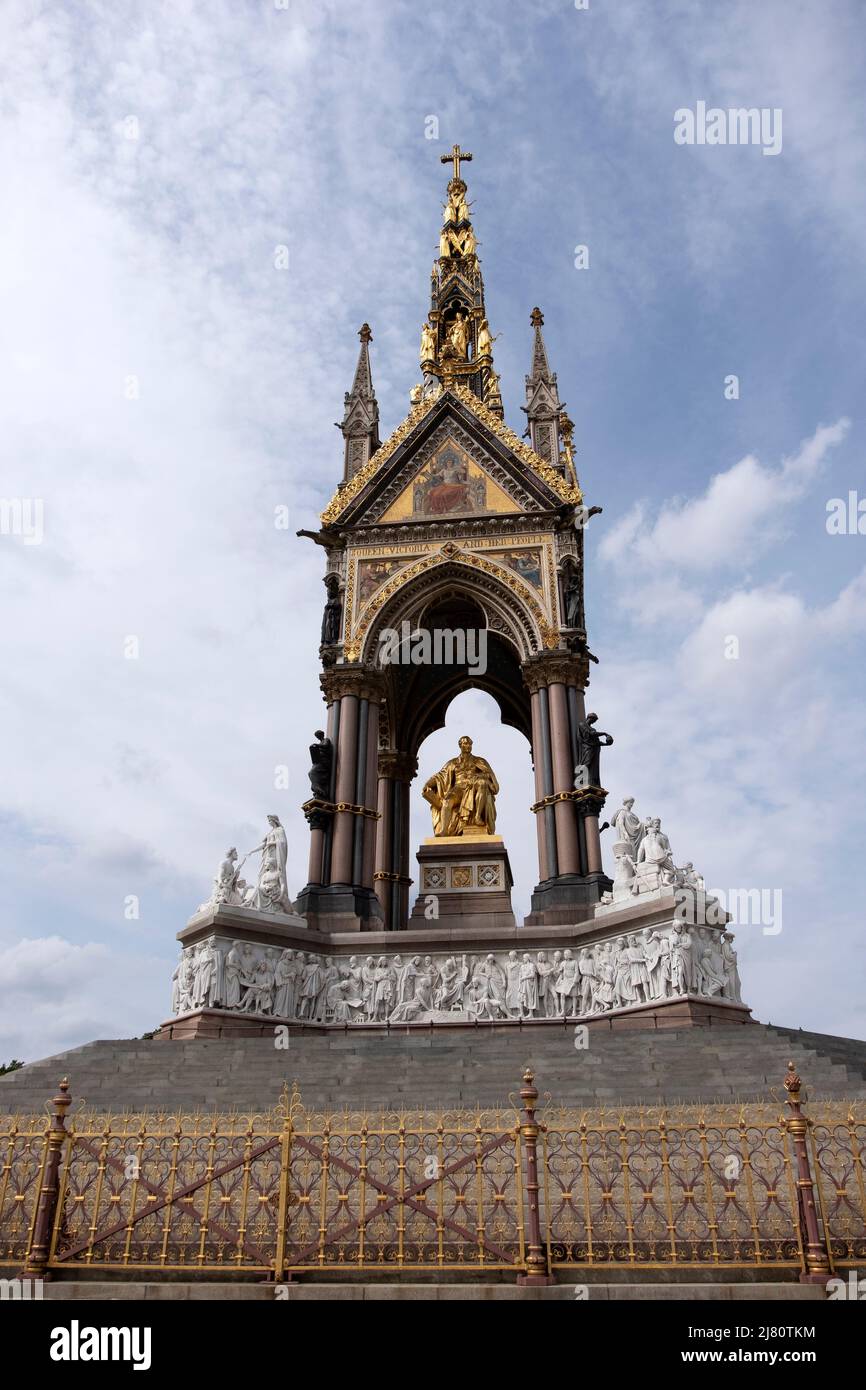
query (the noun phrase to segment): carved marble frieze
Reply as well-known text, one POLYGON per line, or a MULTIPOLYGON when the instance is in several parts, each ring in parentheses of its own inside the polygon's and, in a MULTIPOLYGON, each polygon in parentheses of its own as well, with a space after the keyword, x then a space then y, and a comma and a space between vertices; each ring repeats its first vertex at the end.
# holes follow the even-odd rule
POLYGON ((686 998, 743 1006, 733 933, 668 921, 658 926, 613 935, 582 947, 549 946, 470 953, 447 950, 414 953, 409 943, 398 953, 282 949, 250 939, 232 940, 215 932, 183 950, 172 980, 172 1014, 178 1016, 208 1008, 285 1021, 320 1025, 375 1024, 495 1023, 510 1020, 581 1020, 686 998))

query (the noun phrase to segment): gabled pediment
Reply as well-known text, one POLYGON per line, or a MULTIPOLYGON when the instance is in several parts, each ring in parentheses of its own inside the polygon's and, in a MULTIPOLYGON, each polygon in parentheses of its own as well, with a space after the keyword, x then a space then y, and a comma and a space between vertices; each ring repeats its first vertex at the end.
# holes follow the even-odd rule
POLYGON ((457 386, 419 403, 370 460, 335 496, 322 516, 324 525, 384 524, 449 517, 544 513, 581 501, 581 493, 514 434, 469 389, 457 386))

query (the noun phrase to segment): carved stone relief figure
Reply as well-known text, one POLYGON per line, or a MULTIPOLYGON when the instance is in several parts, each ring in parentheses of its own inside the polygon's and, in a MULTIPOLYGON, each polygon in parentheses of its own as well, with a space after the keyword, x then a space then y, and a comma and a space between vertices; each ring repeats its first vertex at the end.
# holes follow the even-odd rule
POLYGON ((538 973, 536 965, 529 953, 525 953, 522 958, 519 971, 519 1017, 533 1017, 538 1009, 538 973))
POLYGON ((574 958, 571 949, 565 948, 563 955, 562 967, 555 987, 559 998, 559 1016, 564 1018, 567 1014, 573 1017, 577 1016, 578 1002, 580 986, 578 963, 574 958))
POLYGON ((300 967, 296 960, 294 950, 287 949, 282 951, 275 969, 275 980, 274 1014, 279 1017, 295 1018, 295 986, 300 967))
POLYGON ((233 941, 227 951, 212 937, 184 949, 172 977, 172 1009, 175 1015, 215 1007, 312 1024, 400 1024, 435 1021, 437 1015, 469 1016, 488 1022, 507 1020, 585 1018, 685 995, 742 1003, 733 933, 676 922, 669 926, 611 937, 573 952, 570 948, 519 953, 516 949, 469 958, 446 952, 405 960, 403 956, 338 957, 233 941))
POLYGON ((729 932, 722 932, 721 951, 725 975, 724 997, 737 1002, 741 1002, 741 988, 736 951, 733 946, 734 935, 729 932))

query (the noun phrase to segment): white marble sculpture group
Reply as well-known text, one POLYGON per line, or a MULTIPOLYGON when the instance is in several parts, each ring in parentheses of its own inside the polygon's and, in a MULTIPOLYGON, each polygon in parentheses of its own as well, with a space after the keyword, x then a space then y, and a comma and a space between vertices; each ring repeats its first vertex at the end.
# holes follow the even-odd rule
POLYGON ((690 861, 680 868, 674 864, 670 842, 657 816, 643 820, 633 811, 634 797, 627 797, 612 818, 614 837, 612 852, 617 863, 612 892, 601 899, 603 905, 625 901, 640 894, 672 888, 704 889, 704 881, 690 861))
POLYGON ((200 906, 199 911, 221 906, 241 906, 271 913, 291 913, 293 909, 287 886, 287 840, 285 831, 276 815, 268 815, 269 829, 260 845, 251 850, 238 863, 238 850, 233 847, 229 848, 216 873, 210 898, 200 906), (261 853, 257 882, 252 886, 239 876, 246 859, 256 853, 261 853))
POLYGON ((312 1023, 409 1023, 435 1020, 574 1019, 684 995, 739 1002, 742 997, 732 933, 674 923, 671 927, 618 936, 574 952, 570 949, 494 952, 485 955, 331 956, 235 941, 226 952, 215 937, 184 949, 173 979, 172 1011, 175 1015, 210 1007, 312 1023))

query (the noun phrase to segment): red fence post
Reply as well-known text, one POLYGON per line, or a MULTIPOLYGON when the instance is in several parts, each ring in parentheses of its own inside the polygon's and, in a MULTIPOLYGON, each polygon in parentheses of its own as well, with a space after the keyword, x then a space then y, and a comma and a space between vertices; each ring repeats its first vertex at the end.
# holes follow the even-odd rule
POLYGON ((59 1092, 52 1102, 54 1109, 47 1137, 48 1148, 33 1230, 22 1277, 45 1279, 50 1246, 59 1189, 59 1172, 64 1142, 68 1136, 65 1126, 65 1116, 71 1102, 68 1078, 63 1078, 59 1085, 59 1092))
POLYGON ((523 1077, 524 1084, 519 1094, 523 1102, 524 1112, 520 1128, 524 1150, 526 1171, 526 1191, 528 1203, 527 1244, 526 1272, 518 1277, 517 1284, 538 1285, 548 1285, 556 1282, 549 1274, 541 1230, 537 1152, 537 1142, 540 1131, 535 1115, 538 1092, 534 1085, 533 1072, 527 1067, 523 1077))
POLYGON ((810 1164, 806 1138, 810 1121, 801 1111, 800 1096, 801 1082, 793 1062, 789 1061, 784 1083, 788 1097, 786 1102, 792 1112, 787 1125, 792 1135, 797 1160, 798 1174, 797 1183, 800 1227, 806 1267, 800 1276, 800 1282, 826 1284, 831 1276, 829 1252, 819 1226, 815 1204, 814 1185, 810 1164))

